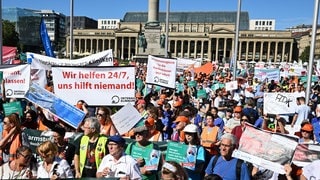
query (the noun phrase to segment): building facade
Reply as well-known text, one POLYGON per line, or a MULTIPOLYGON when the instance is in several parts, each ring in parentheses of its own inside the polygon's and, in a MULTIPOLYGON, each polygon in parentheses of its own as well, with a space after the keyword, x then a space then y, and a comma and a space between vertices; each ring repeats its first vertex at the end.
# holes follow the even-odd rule
POLYGON ((269 30, 275 30, 275 23, 276 23, 274 19, 253 19, 249 21, 251 22, 250 23, 249 30, 263 30, 261 31, 266 30, 266 31, 269 30))
POLYGON ((118 29, 120 21, 122 20, 118 19, 98 19, 98 29, 118 29))
MULTIPOLYGON (((168 51, 172 58, 199 58, 208 59, 212 61, 227 62, 234 56, 233 52, 234 44, 236 12, 175 12, 170 14, 169 32, 168 39, 168 51)), ((140 54, 138 44, 138 35, 144 32, 145 22, 147 22, 147 13, 126 13, 122 22, 119 23, 119 29, 113 30, 92 29, 82 30, 74 29, 74 51, 81 55, 86 55, 93 54, 108 49, 112 49, 115 57, 123 59, 134 59, 136 55, 140 54)), ((240 20, 240 28, 237 60, 255 61, 290 62, 297 59, 294 52, 296 49, 296 43, 290 31, 269 31, 261 30, 249 31, 249 17, 247 12, 242 12, 240 20)), ((161 34, 165 34, 165 13, 159 13, 159 19, 161 27, 161 34)), ((69 55, 69 47, 70 37, 67 37, 67 55, 69 55)))

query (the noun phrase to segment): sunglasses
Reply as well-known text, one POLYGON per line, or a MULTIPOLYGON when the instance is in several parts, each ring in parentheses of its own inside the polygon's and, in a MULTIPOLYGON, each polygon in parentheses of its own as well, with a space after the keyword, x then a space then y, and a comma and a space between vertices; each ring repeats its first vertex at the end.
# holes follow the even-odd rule
POLYGON ((96 116, 101 116, 101 117, 105 115, 103 114, 98 114, 100 113, 96 114, 96 116))
POLYGON ((6 124, 10 124, 10 122, 3 121, 3 124, 8 125, 6 124))
POLYGON ((147 132, 148 131, 145 131, 141 132, 136 132, 134 133, 135 137, 136 135, 140 135, 141 136, 146 134, 147 132))
POLYGON ((248 119, 243 118, 239 121, 247 121, 248 119))
POLYGON ((301 132, 311 133, 311 131, 301 130, 301 132))

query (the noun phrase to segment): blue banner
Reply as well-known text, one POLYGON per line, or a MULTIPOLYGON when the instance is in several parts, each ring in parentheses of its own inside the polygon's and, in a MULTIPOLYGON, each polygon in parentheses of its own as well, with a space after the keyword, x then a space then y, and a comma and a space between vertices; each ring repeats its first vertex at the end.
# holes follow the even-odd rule
POLYGON ((72 105, 59 98, 52 93, 46 90, 38 85, 34 83, 33 82, 28 91, 25 95, 25 98, 34 103, 38 105, 42 108, 46 109, 66 123, 75 128, 79 127, 78 126, 85 117, 85 113, 79 109, 72 105))
POLYGON ((51 57, 55 57, 54 53, 51 46, 50 38, 49 38, 47 30, 46 25, 44 22, 43 18, 41 19, 40 28, 40 34, 43 46, 47 56, 51 57))

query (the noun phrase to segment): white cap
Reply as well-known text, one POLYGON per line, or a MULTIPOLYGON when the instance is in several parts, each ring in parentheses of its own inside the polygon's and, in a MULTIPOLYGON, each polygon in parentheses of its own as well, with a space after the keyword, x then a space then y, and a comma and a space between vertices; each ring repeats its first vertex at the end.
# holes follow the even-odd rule
POLYGON ((198 127, 196 125, 192 124, 188 124, 183 130, 184 132, 193 133, 198 133, 198 127))

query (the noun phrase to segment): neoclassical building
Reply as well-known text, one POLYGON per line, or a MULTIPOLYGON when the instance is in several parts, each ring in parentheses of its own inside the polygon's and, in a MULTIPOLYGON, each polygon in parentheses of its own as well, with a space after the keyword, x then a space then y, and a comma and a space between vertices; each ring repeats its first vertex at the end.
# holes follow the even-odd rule
MULTIPOLYGON (((236 12, 172 12, 169 17, 168 52, 172 58, 199 58, 208 59, 212 61, 227 62, 234 56, 233 51, 234 47, 236 12)), ((143 49, 139 47, 138 39, 140 34, 143 34, 148 20, 148 13, 144 12, 128 12, 119 24, 117 29, 110 30, 106 29, 81 29, 74 30, 73 37, 73 55, 83 56, 103 51, 109 49, 113 49, 114 57, 125 59, 139 59, 143 49)), ((237 60, 253 61, 291 62, 298 59, 298 55, 297 44, 290 31, 265 31, 249 30, 249 17, 248 12, 241 12, 239 30, 239 39, 237 60)), ((165 25, 166 13, 160 12, 159 14, 160 32, 159 36, 165 33, 165 25)), ((70 36, 67 36, 67 56, 70 56, 70 36)))

